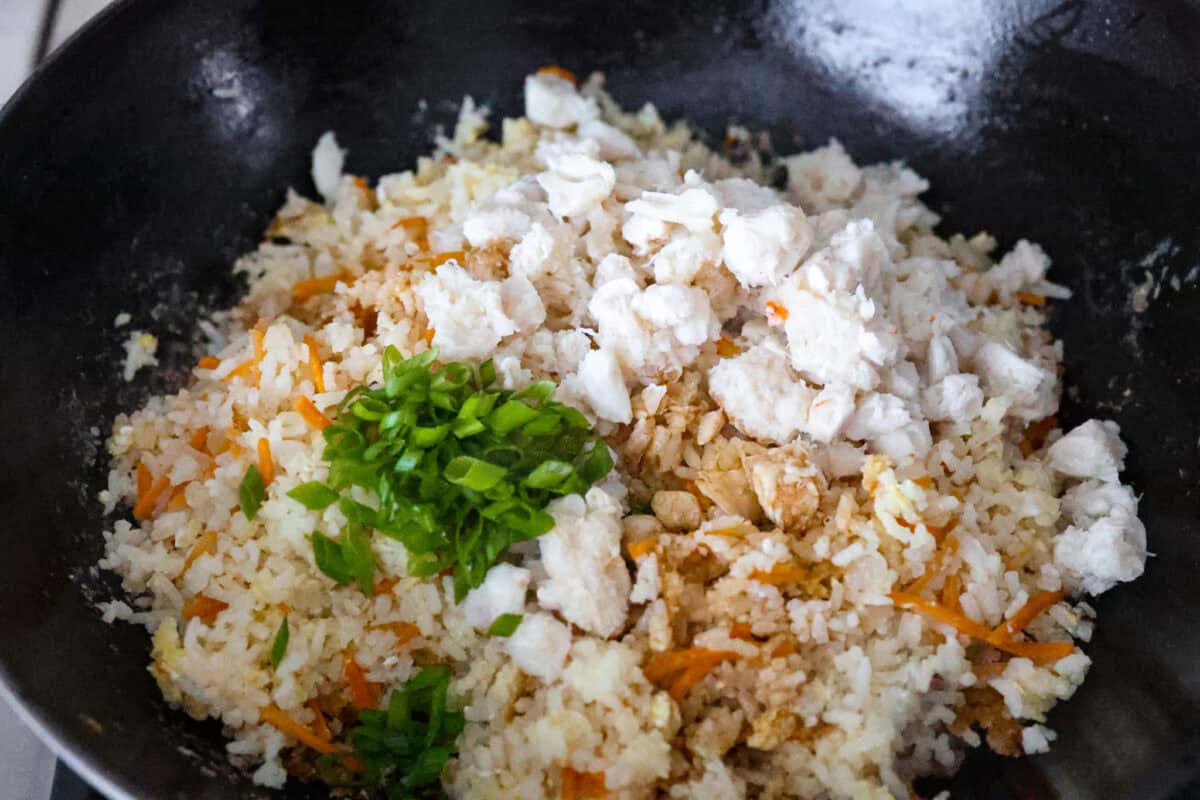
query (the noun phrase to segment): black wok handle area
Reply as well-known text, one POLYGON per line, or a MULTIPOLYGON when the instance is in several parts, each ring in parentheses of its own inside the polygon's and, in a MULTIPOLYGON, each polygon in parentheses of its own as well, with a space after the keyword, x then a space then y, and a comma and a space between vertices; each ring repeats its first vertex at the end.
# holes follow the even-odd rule
MULTIPOLYGON (((989 231, 1006 249, 1022 237, 1041 243, 1054 260, 1051 276, 1076 294, 1053 311, 1052 329, 1065 345, 1064 427, 1095 416, 1117 420, 1130 447, 1127 477, 1139 492, 1153 556, 1142 579, 1099 597, 1097 635, 1085 649, 1095 662, 1086 685, 1048 720, 1060 737, 1051 754, 1014 761, 974 752, 950 786, 954 797, 1003 800, 1196 798, 1200 763, 1200 281, 1188 277, 1200 261, 1200 11, 1188 2, 1002 0, 986 3, 933 0, 907 8, 874 0, 649 1, 611 2, 308 0, 120 0, 47 62, 0 114, 0 492, 7 513, 0 534, 0 680, 75 769, 113 797, 216 800, 281 796, 254 789, 226 761, 218 724, 194 721, 166 706, 146 669, 150 641, 142 628, 102 623, 95 603, 120 596, 114 579, 95 570, 106 522, 95 496, 106 480, 104 437, 114 415, 185 383, 196 352, 196 321, 239 297, 229 266, 254 245, 289 185, 309 194, 308 155, 319 134, 332 127, 349 153, 348 170, 370 176, 411 166, 467 93, 504 114, 520 114, 520 78, 543 63, 607 73, 609 90, 629 108, 653 100, 667 119, 687 117, 716 141, 730 122, 768 132, 780 152, 816 147, 836 136, 859 163, 902 158, 933 183, 928 202, 945 217, 944 230, 989 231), (128 384, 119 375, 125 330, 112 327, 119 311, 158 336, 161 368, 128 384)), ((64 772, 56 785, 62 800, 88 796, 64 772)), ((288 797, 324 798, 317 788, 298 786, 288 797)))

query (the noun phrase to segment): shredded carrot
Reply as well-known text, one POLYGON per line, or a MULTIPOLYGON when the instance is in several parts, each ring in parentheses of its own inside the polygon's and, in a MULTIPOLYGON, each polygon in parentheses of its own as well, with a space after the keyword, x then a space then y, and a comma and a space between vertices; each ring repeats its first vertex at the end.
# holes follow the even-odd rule
POLYGON ((578 796, 583 800, 599 798, 607 796, 606 777, 604 772, 579 772, 578 790, 578 796))
POLYGON ((953 518, 944 525, 933 525, 925 523, 926 529, 939 543, 945 539, 945 537, 955 529, 958 523, 958 518, 953 518))
POLYGON ((422 338, 428 347, 432 347, 434 339, 436 335, 436 329, 429 326, 422 335, 422 338))
POLYGON ((736 343, 722 335, 716 342, 716 349, 718 354, 722 357, 731 357, 740 353, 741 349, 736 343))
POLYGON ((231 383, 235 378, 248 376, 256 367, 257 363, 253 358, 240 364, 224 376, 223 381, 231 383))
POLYGON ((314 715, 314 720, 311 725, 311 729, 316 736, 325 741, 333 740, 332 733, 318 704, 315 698, 307 701, 305 705, 314 715))
POLYGON ((394 578, 386 578, 376 582, 373 587, 373 594, 386 594, 391 592, 398 583, 398 579, 394 578))
POLYGON ((208 454, 207 438, 210 430, 208 426, 202 426, 194 431, 189 438, 189 446, 193 449, 208 454))
POLYGON ((257 453, 258 467, 264 486, 269 485, 273 480, 275 472, 273 459, 268 438, 263 437, 258 440, 257 445, 257 453))
POLYGON ((913 483, 926 489, 932 488, 934 485, 934 481, 932 477, 928 475, 924 475, 917 478, 913 479, 913 483))
POLYGON ((462 263, 465 259, 465 251, 458 250, 434 254, 429 256, 424 256, 412 259, 412 264, 421 266, 430 269, 434 269, 450 260, 454 260, 462 263))
POLYGON ((364 195, 368 203, 373 205, 375 200, 375 196, 366 180, 359 176, 354 176, 352 180, 355 185, 364 195))
POLYGON ((946 557, 957 552, 958 542, 956 538, 944 538, 926 566, 923 575, 911 584, 905 591, 911 594, 916 595, 921 593, 940 573, 946 557))
POLYGON ((220 366, 220 360, 212 356, 204 356, 199 360, 198 365, 199 368, 207 370, 213 370, 220 366))
POLYGON ((651 658, 643 668, 643 673, 648 680, 655 683, 669 682, 668 693, 678 702, 701 680, 714 668, 723 661, 739 659, 739 654, 729 651, 716 651, 695 647, 682 650, 658 654, 651 658))
POLYGON ((214 622, 217 615, 228 607, 227 603, 210 597, 200 592, 182 608, 182 615, 184 619, 198 618, 210 625, 214 622))
POLYGON ((557 77, 574 85, 578 84, 578 80, 574 73, 560 66, 554 65, 546 65, 539 68, 536 72, 540 75, 542 74, 557 77))
POLYGON ((187 483, 185 482, 174 489, 169 497, 166 508, 168 512, 174 512, 181 511, 189 507, 186 498, 186 491, 187 483))
POLYGON ((366 679, 365 674, 354 658, 354 653, 352 649, 347 649, 343 654, 343 675, 347 682, 350 690, 352 704, 359 710, 374 708, 379 698, 379 687, 366 679))
POLYGON ((139 520, 145 520, 151 516, 161 495, 170 487, 170 479, 165 473, 143 493, 141 493, 133 510, 133 516, 139 520))
POLYGON ((741 537, 743 534, 743 530, 737 527, 724 527, 697 531, 705 535, 729 537, 741 537))
POLYGON ((309 357, 309 366, 314 386, 317 393, 324 393, 326 390, 323 371, 323 365, 320 359, 317 344, 314 338, 310 335, 306 335, 303 340, 308 347, 309 357))
POLYGON ((143 462, 139 462, 136 467, 135 476, 136 474, 136 486, 139 499, 148 492, 153 483, 153 476, 149 469, 143 462))
POLYGON ((295 300, 299 302, 304 302, 319 294, 329 293, 334 291, 337 282, 352 283, 350 278, 344 271, 336 274, 302 280, 293 285, 292 293, 295 300))
POLYGON ((959 604, 959 600, 961 592, 961 579, 957 573, 952 573, 946 577, 941 594, 941 601, 943 605, 952 611, 958 612, 960 609, 959 604))
POLYGON ((560 794, 561 800, 577 800, 578 796, 578 788, 579 776, 577 772, 569 767, 564 767, 562 771, 560 794))
POLYGON ((750 574, 750 579, 769 585, 780 585, 799 582, 808 577, 809 571, 796 564, 776 564, 767 572, 756 570, 750 574))
POLYGON ((428 221, 425 217, 419 216, 411 216, 399 219, 392 227, 395 228, 399 227, 404 229, 409 236, 421 250, 429 250, 428 231, 428 221))
POLYGON ((627 547, 630 557, 636 560, 652 552, 657 546, 657 541, 656 537, 647 537, 647 538, 631 543, 627 547))
POLYGON ((1041 294, 1022 291, 1017 291, 1014 295, 1019 302, 1026 305, 1037 306, 1045 306, 1047 301, 1046 296, 1041 294))
POLYGON ((264 332, 258 328, 254 328, 250 332, 253 348, 255 363, 261 362, 265 354, 264 340, 265 336, 264 332))
POLYGON ((1047 643, 1016 641, 1000 635, 967 617, 936 602, 905 592, 893 592, 889 596, 897 607, 916 611, 938 622, 949 625, 964 634, 990 644, 1000 650, 1041 662, 1061 659, 1074 651, 1074 642, 1064 641, 1047 643))
POLYGON ((752 630, 750 624, 745 622, 736 622, 731 626, 729 636, 734 639, 749 640, 752 636, 752 630))
POLYGON ((294 407, 296 411, 299 412, 309 425, 319 430, 329 427, 332 423, 312 402, 309 398, 302 396, 295 401, 294 407))
POLYGON ((789 316, 789 311, 784 305, 772 300, 766 303, 769 311, 769 315, 773 321, 786 322, 789 316))
POLYGON ((328 739, 317 734, 311 729, 295 720, 285 712, 275 706, 267 706, 260 709, 260 717, 283 733, 299 741, 315 751, 324 754, 329 754, 342 752, 341 748, 334 744, 328 739))
POLYGON ((403 646, 414 639, 422 635, 422 632, 418 626, 410 622, 400 621, 397 622, 387 623, 377 626, 391 631, 397 637, 397 646, 403 646))
POLYGON ((798 652, 798 648, 795 642, 791 640, 786 640, 779 643, 774 649, 771 654, 771 658, 781 658, 798 652))
POLYGON ((1051 592, 1047 591, 1039 593, 1033 597, 1008 620, 995 628, 992 634, 1010 639, 1016 636, 1021 632, 1039 615, 1062 600, 1065 596, 1065 592, 1060 590, 1051 592))
POLYGON ((185 559, 184 564, 176 579, 182 578, 188 571, 196 560, 205 553, 212 555, 216 555, 218 533, 209 529, 203 533, 185 559))

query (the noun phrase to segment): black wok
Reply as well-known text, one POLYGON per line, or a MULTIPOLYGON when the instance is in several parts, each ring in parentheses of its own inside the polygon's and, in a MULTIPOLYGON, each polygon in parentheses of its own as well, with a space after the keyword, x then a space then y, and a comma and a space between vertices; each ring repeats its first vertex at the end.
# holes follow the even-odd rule
POLYGON ((369 176, 411 164, 466 92, 508 114, 519 110, 519 77, 542 63, 607 72, 611 91, 628 106, 652 99, 669 118, 687 116, 716 136, 730 120, 769 131, 780 151, 818 145, 837 135, 859 162, 903 157, 934 182, 930 200, 953 230, 988 230, 1007 246, 1023 235, 1042 243, 1055 259, 1054 276, 1077 293, 1052 320, 1066 347, 1065 424, 1096 415, 1118 419, 1131 446, 1128 476, 1141 492, 1153 558, 1143 579, 1101 597, 1090 681, 1050 719, 1063 736, 1052 755, 1013 762, 975 754, 955 784, 955 797, 1156 798, 1180 791, 1200 770, 1200 457, 1200 285, 1183 280, 1200 259, 1200 11, 1184 2, 924 2, 906 15, 892 2, 554 2, 215 0, 118 2, 42 68, 0 116, 0 482, 6 515, 0 533, 0 674, 5 690, 66 760, 115 797, 234 799, 252 791, 225 766, 218 729, 167 709, 145 668, 149 642, 140 627, 103 625, 92 604, 117 590, 89 567, 101 552, 101 511, 94 498, 105 473, 102 436, 114 414, 185 381, 196 317, 237 297, 230 260, 253 246, 289 183, 308 190, 308 150, 330 126, 350 149, 349 169, 369 176), (120 332, 111 323, 122 309, 161 335, 164 371, 129 385, 118 376, 120 332), (1149 268, 1161 290, 1136 314, 1130 294, 1149 268))

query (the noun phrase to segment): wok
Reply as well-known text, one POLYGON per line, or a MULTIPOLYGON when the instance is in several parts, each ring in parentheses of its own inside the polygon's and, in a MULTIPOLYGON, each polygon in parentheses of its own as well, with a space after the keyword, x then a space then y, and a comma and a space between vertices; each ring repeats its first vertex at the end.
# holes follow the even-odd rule
MULTIPOLYGON (((934 183, 929 199, 951 230, 988 230, 1006 247, 1022 236, 1042 243, 1055 260, 1053 275, 1077 295, 1054 311, 1052 328, 1065 343, 1067 392, 1060 417, 1067 426, 1094 415, 1118 420, 1131 446, 1127 476, 1140 491, 1153 557, 1142 580, 1100 597, 1092 676, 1075 698, 1050 716, 1062 738, 1050 756, 1008 762, 976 752, 954 784, 955 797, 1157 798, 1180 791, 1200 771, 1200 491, 1200 333, 1200 289, 1192 269, 1200 260, 1200 10, 1184 2, 886 2, 553 2, 218 0, 129 0, 112 7, 40 69, 0 116, 0 484, 6 513, 0 533, 0 673, 5 693, 68 763, 113 797, 225 799, 260 795, 226 765, 218 729, 168 709, 146 671, 148 638, 140 627, 103 625, 93 603, 118 593, 113 581, 91 568, 102 549, 103 438, 114 414, 184 382, 192 359, 196 319, 238 296, 229 265, 254 245, 289 184, 308 191, 308 154, 319 133, 332 127, 350 151, 348 169, 369 176, 411 165, 467 92, 507 114, 520 112, 520 77, 543 63, 607 72, 609 89, 627 106, 653 100, 668 118, 688 117, 716 138, 730 121, 768 131, 780 151, 816 146, 836 135, 860 163, 902 157, 934 183), (128 385, 120 378, 120 310, 159 335, 163 369, 128 385)), ((294 796, 322 796, 315 788, 293 786, 294 796)))

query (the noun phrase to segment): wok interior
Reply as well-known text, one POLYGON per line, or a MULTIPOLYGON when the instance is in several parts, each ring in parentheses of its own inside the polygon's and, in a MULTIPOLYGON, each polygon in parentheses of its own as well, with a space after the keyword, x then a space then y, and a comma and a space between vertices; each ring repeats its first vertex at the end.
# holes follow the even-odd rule
POLYGON ((319 133, 331 127, 350 150, 348 170, 372 176, 410 166, 466 93, 495 107, 497 116, 519 113, 519 76, 543 63, 606 72, 610 91, 627 106, 652 100, 668 120, 685 116, 716 138, 731 121, 768 133, 783 153, 838 137, 859 162, 903 157, 938 188, 930 200, 956 230, 986 229, 1007 246, 1022 236, 1041 242, 1056 262, 1051 275, 1077 292, 1051 323, 1065 344, 1068 388, 1060 417, 1067 426, 1091 415, 1118 419, 1131 446, 1128 477, 1139 490, 1154 558, 1144 579, 1102 597, 1090 681, 1050 718, 1061 737, 1050 756, 1011 762, 977 753, 956 780, 954 797, 1161 797, 1194 775, 1200 732, 1200 633, 1191 622, 1200 603, 1200 493, 1196 491, 1200 352, 1191 324, 1200 308, 1200 290, 1183 279, 1197 260, 1197 148, 1200 135, 1200 18, 1184 4, 989 4, 984 8, 940 0, 901 20, 881 3, 685 3, 579 4, 443 2, 439 4, 160 0, 120 4, 47 66, 0 120, 0 241, 3 425, 0 477, 10 514, 0 566, 0 668, 12 692, 78 762, 134 796, 224 798, 249 793, 226 766, 217 725, 194 723, 166 706, 144 667, 148 641, 140 627, 104 625, 92 605, 117 589, 90 569, 101 550, 98 492, 106 473, 103 440, 116 413, 186 381, 197 318, 238 296, 228 266, 256 242, 288 184, 308 192, 308 154, 319 133), (163 370, 130 385, 120 380, 120 310, 159 335, 163 370), (1134 313, 1129 296, 1149 266, 1161 290, 1144 312, 1134 313))

